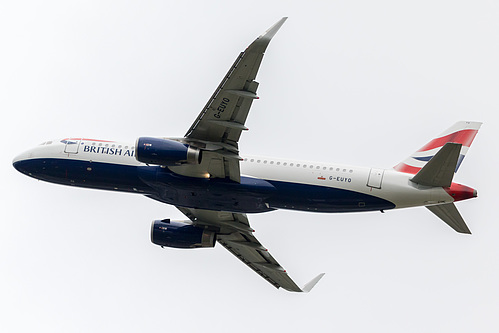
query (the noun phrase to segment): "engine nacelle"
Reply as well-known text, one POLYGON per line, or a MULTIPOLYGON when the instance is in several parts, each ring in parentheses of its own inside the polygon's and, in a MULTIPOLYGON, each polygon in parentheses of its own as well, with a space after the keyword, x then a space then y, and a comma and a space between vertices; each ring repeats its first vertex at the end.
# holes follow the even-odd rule
POLYGON ((199 164, 201 161, 201 151, 186 144, 177 141, 165 139, 148 137, 141 137, 137 139, 135 147, 135 156, 138 161, 144 163, 156 165, 173 166, 181 164, 199 164))
POLYGON ((157 245, 176 248, 189 248, 210 247, 214 247, 216 242, 216 234, 203 228, 197 227, 189 223, 191 221, 172 221, 168 219, 162 220, 154 220, 151 226, 151 241, 157 245))

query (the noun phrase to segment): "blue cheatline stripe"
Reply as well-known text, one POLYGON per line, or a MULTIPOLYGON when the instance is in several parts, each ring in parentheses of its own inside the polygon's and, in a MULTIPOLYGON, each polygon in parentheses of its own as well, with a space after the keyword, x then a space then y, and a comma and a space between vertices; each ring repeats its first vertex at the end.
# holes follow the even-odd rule
POLYGON ((433 158, 434 155, 430 156, 422 157, 412 157, 415 159, 419 161, 427 162, 432 158, 433 158))
MULTIPOLYGON (((420 161, 427 162, 433 158, 434 154, 433 156, 417 157, 411 157, 414 159, 420 161)), ((458 159, 458 161, 455 169, 455 173, 457 173, 458 170, 465 156, 466 155, 461 154, 458 159)))
POLYGON ((459 157, 456 167, 455 172, 456 174, 461 164, 462 163, 465 156, 466 155, 462 155, 462 153, 459 157))
POLYGON ((269 198, 271 208, 289 209, 305 211, 328 212, 354 212, 365 211, 386 210, 396 208, 393 203, 384 199, 371 195, 348 190, 330 187, 293 183, 290 182, 268 181, 276 188, 275 195, 269 198))
POLYGON ((255 213, 269 211, 275 209, 285 209, 321 212, 349 212, 383 210, 395 208, 394 204, 386 200, 370 195, 353 191, 330 187, 260 179, 241 176, 241 183, 223 179, 209 179, 181 176, 158 166, 135 166, 63 159, 33 159, 16 162, 14 166, 17 170, 34 178, 54 183, 90 188, 138 193, 144 194, 162 202, 182 207, 228 211, 246 213, 255 213))

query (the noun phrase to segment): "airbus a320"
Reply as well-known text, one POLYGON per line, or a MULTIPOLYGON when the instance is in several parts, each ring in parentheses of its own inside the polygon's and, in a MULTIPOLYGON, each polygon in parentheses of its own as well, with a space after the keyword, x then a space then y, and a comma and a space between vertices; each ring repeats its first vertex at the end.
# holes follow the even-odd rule
POLYGON ((319 275, 302 287, 298 286, 254 235, 246 214, 283 209, 325 213, 382 211, 423 205, 459 233, 471 233, 455 206, 454 202, 477 197, 477 191, 469 187, 453 182, 453 178, 476 135, 482 123, 460 120, 393 168, 387 169, 354 166, 323 162, 309 162, 273 157, 248 156, 239 154, 238 143, 242 132, 246 130, 245 124, 251 105, 257 97, 258 83, 255 79, 264 54, 271 39, 285 22, 283 18, 242 51, 183 138, 139 137, 135 143, 98 140, 79 137, 70 137, 46 142, 17 156, 13 162, 14 167, 22 173, 37 179, 54 183, 87 188, 136 193, 176 207, 189 219, 185 220, 164 219, 153 221, 151 229, 151 242, 163 247, 184 248, 210 248, 219 243, 273 286, 295 292, 310 291, 323 275, 319 275))

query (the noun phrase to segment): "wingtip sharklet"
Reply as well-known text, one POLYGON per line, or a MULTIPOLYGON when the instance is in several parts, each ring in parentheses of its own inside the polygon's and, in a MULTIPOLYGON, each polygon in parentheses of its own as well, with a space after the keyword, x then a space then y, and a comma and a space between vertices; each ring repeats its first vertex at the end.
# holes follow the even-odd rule
POLYGON ((309 282, 302 287, 301 290, 302 292, 307 293, 311 291, 314 287, 322 278, 325 274, 326 273, 322 273, 318 275, 309 282))
POLYGON ((288 18, 289 17, 283 17, 276 23, 267 30, 261 35, 257 38, 260 39, 265 38, 269 40, 272 39, 277 32, 285 22, 288 18))

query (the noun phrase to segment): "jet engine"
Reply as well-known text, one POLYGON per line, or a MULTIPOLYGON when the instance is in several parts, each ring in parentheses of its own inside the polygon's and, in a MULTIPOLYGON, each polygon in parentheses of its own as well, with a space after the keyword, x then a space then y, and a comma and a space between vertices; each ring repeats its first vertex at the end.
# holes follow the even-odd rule
POLYGON ((162 220, 154 220, 151 226, 151 241, 157 245, 176 248, 188 248, 211 247, 215 247, 216 238, 216 234, 213 232, 200 227, 195 226, 190 223, 190 221, 174 221, 167 219, 162 220))
POLYGON ((197 148, 195 148, 177 141, 166 139, 147 137, 141 137, 137 139, 135 147, 135 156, 138 161, 144 163, 156 165, 173 166, 181 164, 199 164, 201 161, 201 151, 197 148))

